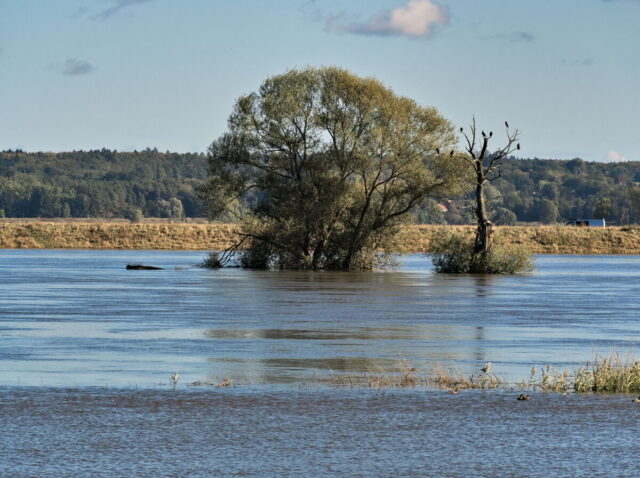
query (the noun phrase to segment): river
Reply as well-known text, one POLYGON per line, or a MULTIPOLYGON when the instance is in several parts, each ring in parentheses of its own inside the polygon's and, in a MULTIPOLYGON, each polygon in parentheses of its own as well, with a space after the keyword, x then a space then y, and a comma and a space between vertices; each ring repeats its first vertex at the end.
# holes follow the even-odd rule
POLYGON ((441 363, 469 375, 491 360, 494 373, 511 381, 526 378, 532 365, 575 369, 599 354, 637 354, 640 331, 640 256, 537 256, 535 272, 520 276, 455 276, 434 274, 425 255, 406 256, 394 270, 360 273, 206 270, 196 267, 205 253, 191 252, 54 250, 1 250, 0 255, 0 423, 4 429, 0 446, 0 476, 322 476, 630 476, 639 475, 637 434, 640 409, 628 396, 534 394, 529 402, 517 402, 512 391, 469 391, 455 397, 434 389, 388 390, 332 388, 331 378, 344 374, 391 372, 410 365, 422 370, 441 363), (125 271, 127 263, 143 263, 165 268, 157 271, 125 271), (221 384, 227 378, 232 387, 188 387, 189 382, 221 384), (182 374, 175 387, 169 382, 171 373, 182 374))

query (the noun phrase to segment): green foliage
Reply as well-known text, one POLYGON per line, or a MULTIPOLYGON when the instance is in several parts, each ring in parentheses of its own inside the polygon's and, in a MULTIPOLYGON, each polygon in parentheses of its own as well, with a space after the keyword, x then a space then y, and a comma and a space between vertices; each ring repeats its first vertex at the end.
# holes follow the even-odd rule
POLYGON ((495 246, 484 253, 473 254, 474 241, 471 235, 445 230, 439 236, 435 237, 430 246, 432 262, 435 271, 441 273, 468 273, 501 274, 514 274, 527 272, 533 269, 532 255, 524 249, 514 248, 507 249, 499 246, 495 246))
POLYGON ((498 207, 495 212, 493 217, 495 225, 504 226, 511 226, 516 225, 517 219, 516 214, 506 208, 502 207, 498 207))
POLYGON ((243 225, 243 235, 249 242, 249 249, 241 263, 248 267, 277 267, 295 269, 370 269, 379 262, 378 249, 386 250, 398 228, 430 197, 444 197, 458 193, 462 182, 461 165, 437 151, 450 149, 455 142, 452 126, 432 108, 421 107, 410 99, 397 96, 375 80, 359 78, 339 68, 307 68, 268 78, 257 92, 239 98, 229 120, 229 131, 210 146, 209 153, 210 179, 201 192, 211 217, 217 218, 233 213, 243 225))
POLYGON ((416 224, 446 224, 446 221, 444 213, 437 202, 429 198, 422 207, 418 208, 414 214, 416 224))
MULTIPOLYGON (((204 212, 196 193, 207 174, 207 160, 203 154, 160 153, 152 149, 124 153, 104 149, 100 150, 55 153, 12 151, 0 152, 0 209, 4 209, 6 217, 101 217, 128 217, 127 210, 141 208, 145 217, 181 218, 179 200, 185 217, 201 217, 204 212)), ((510 225, 514 217, 503 212, 510 211, 518 222, 545 222, 554 217, 553 210, 542 199, 550 201, 557 207, 556 222, 565 222, 572 219, 605 217, 608 223, 622 225, 640 223, 640 162, 608 163, 591 163, 576 159, 571 161, 511 158, 503 160, 501 167, 502 177, 490 183, 487 192, 489 213, 497 225, 510 225)), ((458 197, 449 194, 443 219, 450 224, 469 224, 475 222, 470 196, 458 197)), ((231 221, 242 215, 247 206, 255 208, 264 198, 255 191, 248 191, 243 196, 243 201, 235 204, 237 210, 221 216, 221 220, 231 221)), ((440 223, 439 215, 431 206, 419 207, 415 211, 417 223, 440 223)))
POLYGON ((127 219, 133 223, 141 222, 144 217, 142 210, 139 208, 135 208, 135 207, 124 211, 123 216, 127 219))
POLYGON ((548 199, 541 199, 538 203, 538 220, 545 224, 551 224, 556 222, 558 218, 558 208, 554 202, 548 199))
POLYGON ((130 217, 133 209, 140 209, 145 216, 175 218, 201 216, 201 208, 196 196, 196 191, 206 174, 206 160, 204 155, 190 154, 161 153, 150 149, 141 152, 123 153, 103 149, 91 151, 77 151, 65 153, 27 153, 20 151, 0 151, 0 205, 8 217, 130 217))
POLYGON ((593 218, 604 218, 608 220, 611 215, 611 201, 608 197, 604 196, 599 196, 596 201, 593 212, 593 218))

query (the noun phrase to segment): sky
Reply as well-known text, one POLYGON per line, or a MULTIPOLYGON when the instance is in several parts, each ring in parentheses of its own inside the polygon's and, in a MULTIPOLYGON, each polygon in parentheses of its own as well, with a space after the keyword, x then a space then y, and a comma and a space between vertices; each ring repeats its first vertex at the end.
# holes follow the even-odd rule
POLYGON ((227 119, 238 96, 257 90, 265 79, 293 68, 339 66, 361 76, 377 78, 396 93, 435 108, 457 126, 467 126, 474 115, 480 128, 504 135, 504 120, 520 131, 523 157, 561 159, 582 158, 588 161, 640 161, 640 0, 0 0, 0 150, 19 148, 28 151, 64 151, 107 148, 122 151, 157 147, 159 151, 204 152, 212 141, 225 132, 227 119))

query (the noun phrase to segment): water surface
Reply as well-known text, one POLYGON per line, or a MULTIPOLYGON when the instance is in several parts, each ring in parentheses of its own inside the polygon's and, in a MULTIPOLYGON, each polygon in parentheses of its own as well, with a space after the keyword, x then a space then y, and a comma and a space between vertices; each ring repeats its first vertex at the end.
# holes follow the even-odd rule
POLYGON ((236 383, 282 385, 324 381, 334 373, 354 373, 396 369, 407 363, 422 369, 440 363, 456 366, 466 373, 476 372, 485 361, 493 361, 495 372, 514 380, 525 377, 532 364, 576 368, 600 353, 636 351, 640 336, 640 256, 536 256, 536 272, 521 276, 438 275, 431 272, 427 257, 419 255, 405 257, 400 267, 389 271, 354 273, 262 271, 234 269, 204 270, 194 266, 204 258, 204 252, 2 250, 0 256, 0 385, 164 387, 171 372, 181 371, 183 384, 189 381, 218 381, 227 376, 236 383), (162 271, 126 271, 125 264, 138 262, 164 267, 162 271))
POLYGON ((101 477, 318 476, 576 477, 640 477, 638 433, 640 407, 629 395, 550 394, 532 392, 530 401, 516 401, 517 391, 463 391, 458 396, 431 389, 381 390, 335 388, 327 385, 332 375, 395 370, 408 364, 425 370, 437 362, 455 366, 465 373, 477 373, 484 361, 493 361, 495 372, 512 380, 526 378, 531 364, 575 368, 599 353, 636 352, 640 333, 640 257, 537 256, 535 273, 523 276, 453 276, 433 274, 425 256, 409 256, 396 271, 354 273, 203 270, 195 267, 205 254, 191 252, 3 250, 0 259, 0 475, 15 478, 101 477), (160 271, 125 271, 125 264, 139 262, 166 268, 160 271), (188 387, 188 381, 218 382, 229 377, 232 387, 188 387), (169 383, 169 374, 180 371, 183 377, 174 388, 169 383))

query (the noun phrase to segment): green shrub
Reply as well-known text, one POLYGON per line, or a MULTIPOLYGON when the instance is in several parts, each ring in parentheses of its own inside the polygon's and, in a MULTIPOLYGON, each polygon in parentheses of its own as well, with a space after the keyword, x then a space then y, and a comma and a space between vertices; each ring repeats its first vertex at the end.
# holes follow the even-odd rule
POLYGON ((531 271, 533 267, 531 254, 524 248, 507 248, 499 246, 495 246, 487 252, 477 254, 473 253, 474 242, 472 236, 446 230, 433 239, 430 247, 433 266, 435 271, 439 273, 473 273, 496 274, 513 274, 531 271))
POLYGON ((131 222, 134 223, 138 223, 142 221, 144 217, 142 210, 138 208, 133 207, 135 208, 130 208, 125 211, 124 210, 123 216, 131 222))

